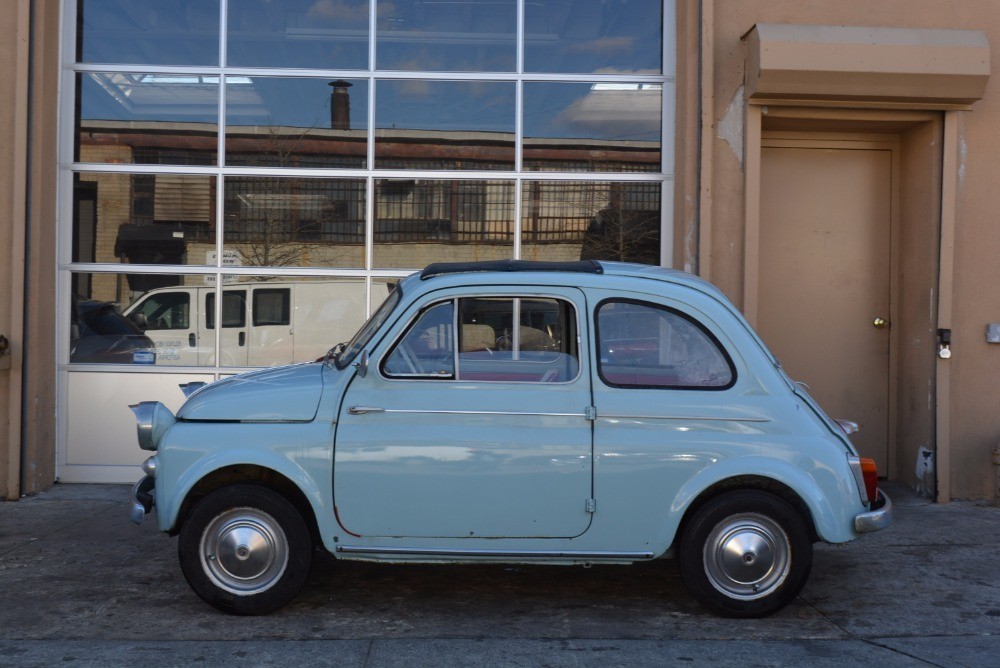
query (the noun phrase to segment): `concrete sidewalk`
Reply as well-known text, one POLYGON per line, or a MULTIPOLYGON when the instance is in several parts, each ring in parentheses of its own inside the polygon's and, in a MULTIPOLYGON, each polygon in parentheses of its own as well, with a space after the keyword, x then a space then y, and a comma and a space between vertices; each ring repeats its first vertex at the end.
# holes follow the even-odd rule
POLYGON ((336 562, 320 556, 303 592, 291 605, 266 618, 235 618, 218 613, 201 602, 186 585, 176 560, 176 540, 158 533, 150 519, 139 528, 127 521, 127 487, 106 485, 57 485, 46 493, 14 503, 0 503, 0 665, 183 665, 191 663, 260 665, 331 664, 354 666, 520 666, 785 665, 838 666, 851 664, 969 666, 1000 665, 1000 508, 978 503, 932 504, 901 487, 887 487, 897 509, 892 528, 845 546, 817 545, 812 576, 800 598, 779 614, 764 620, 741 621, 715 618, 697 606, 683 588, 673 562, 614 567, 395 566, 336 562))

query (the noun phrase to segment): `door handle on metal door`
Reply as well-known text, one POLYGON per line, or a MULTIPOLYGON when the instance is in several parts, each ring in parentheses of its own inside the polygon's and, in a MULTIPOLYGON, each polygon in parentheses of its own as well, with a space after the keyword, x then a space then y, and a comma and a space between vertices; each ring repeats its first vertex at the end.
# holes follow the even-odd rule
POLYGON ((194 333, 190 333, 188 339, 190 348, 191 347, 195 347, 196 345, 196 336, 194 333))
POLYGON ((348 408, 348 413, 352 415, 360 415, 370 413, 378 413, 385 412, 385 409, 381 407, 359 406, 352 406, 348 408))
POLYGON ((245 345, 246 337, 246 333, 244 332, 240 332, 238 338, 238 345, 241 346, 241 347, 245 345))

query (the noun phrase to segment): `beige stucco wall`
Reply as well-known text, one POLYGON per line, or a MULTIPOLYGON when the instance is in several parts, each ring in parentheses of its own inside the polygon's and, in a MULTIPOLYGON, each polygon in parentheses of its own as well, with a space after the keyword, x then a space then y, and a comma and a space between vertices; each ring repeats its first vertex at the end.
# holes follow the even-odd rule
POLYGON ((18 90, 18 83, 22 85, 27 72, 26 2, 18 2, 13 11, 0 13, 0 62, 11 64, 0 71, 0 90, 17 91, 17 94, 0 96, 0 247, 11 252, 11 261, 5 262, 0 270, 0 334, 12 342, 13 349, 11 353, 0 358, 0 498, 17 498, 20 492, 20 397, 22 341, 19 330, 23 312, 20 296, 22 277, 18 274, 23 263, 18 256, 24 217, 24 166, 27 153, 22 137, 26 119, 25 91, 18 90))
POLYGON ((47 488, 55 479, 56 406, 55 337, 56 213, 55 185, 57 172, 56 151, 60 3, 56 0, 32 0, 31 50, 32 54, 30 120, 29 164, 27 170, 27 237, 25 281, 29 296, 24 313, 25 325, 23 415, 24 480, 21 493, 32 494, 47 488))
MULTIPOLYGON (((995 280, 1000 244, 1000 226, 993 221, 1000 208, 1000 170, 995 159, 1000 153, 1000 21, 995 0, 964 0, 960 3, 941 3, 935 0, 841 0, 835 3, 802 2, 798 0, 704 0, 702 8, 709 47, 703 51, 706 115, 702 127, 704 164, 697 193, 686 186, 677 199, 699 198, 701 223, 708 221, 710 238, 703 235, 699 258, 703 274, 723 288, 737 303, 743 302, 744 198, 741 135, 733 129, 742 127, 742 92, 745 57, 741 37, 757 23, 779 23, 933 29, 964 29, 985 31, 992 45, 990 71, 994 74, 983 98, 960 116, 960 158, 956 230, 953 337, 950 383, 951 465, 950 488, 952 497, 993 497, 990 452, 1000 438, 1000 414, 997 397, 991 393, 1000 374, 1000 346, 985 343, 984 327, 989 322, 1000 322, 1000 285, 995 280)), ((899 415, 928 421, 922 388, 912 388, 899 415)), ((912 479, 913 473, 902 468, 913 460, 900 460, 898 478, 912 479)), ((681 220, 681 238, 691 232, 689 222, 681 220)), ((927 246, 904 251, 927 257, 927 246)), ((678 103, 689 112, 694 102, 689 97, 678 103)), ((927 363, 914 358, 910 366, 927 363)), ((679 144, 692 141, 690 133, 679 144)))

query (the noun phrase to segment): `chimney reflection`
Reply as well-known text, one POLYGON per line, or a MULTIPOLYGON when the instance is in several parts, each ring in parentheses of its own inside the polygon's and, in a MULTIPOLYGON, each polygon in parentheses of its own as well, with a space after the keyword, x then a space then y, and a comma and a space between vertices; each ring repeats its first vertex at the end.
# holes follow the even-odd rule
POLYGON ((335 130, 350 130, 350 99, 348 89, 354 85, 342 79, 327 84, 333 88, 331 92, 331 128, 335 130))

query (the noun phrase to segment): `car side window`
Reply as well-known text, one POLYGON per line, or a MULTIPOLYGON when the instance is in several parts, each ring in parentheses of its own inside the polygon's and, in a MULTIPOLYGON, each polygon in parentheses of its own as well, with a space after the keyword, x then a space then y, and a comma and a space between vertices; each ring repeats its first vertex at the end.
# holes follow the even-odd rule
POLYGON ((606 384, 617 387, 717 390, 731 387, 735 381, 735 369, 729 356, 716 339, 705 327, 686 315, 663 306, 630 300, 608 300, 597 307, 596 324, 599 352, 598 367, 599 375, 606 384))
POLYGON ((395 346, 383 365, 383 372, 389 377, 454 378, 454 303, 450 301, 436 304, 423 311, 404 336, 395 346))
POLYGON ((147 330, 166 330, 181 329, 185 330, 190 328, 190 298, 188 292, 167 292, 153 295, 144 301, 139 310, 147 318, 147 330))
MULTIPOLYGON (((242 328, 246 326, 246 292, 242 290, 235 291, 227 290, 223 293, 222 324, 223 328, 242 328)), ((206 325, 208 329, 214 329, 215 309, 215 292, 208 292, 206 296, 206 325)))
POLYGON ((563 300, 545 297, 505 297, 466 297, 437 304, 423 311, 404 336, 398 341, 382 366, 385 375, 396 378, 410 377, 495 382, 567 382, 576 378, 579 372, 576 311, 571 304, 563 300))

